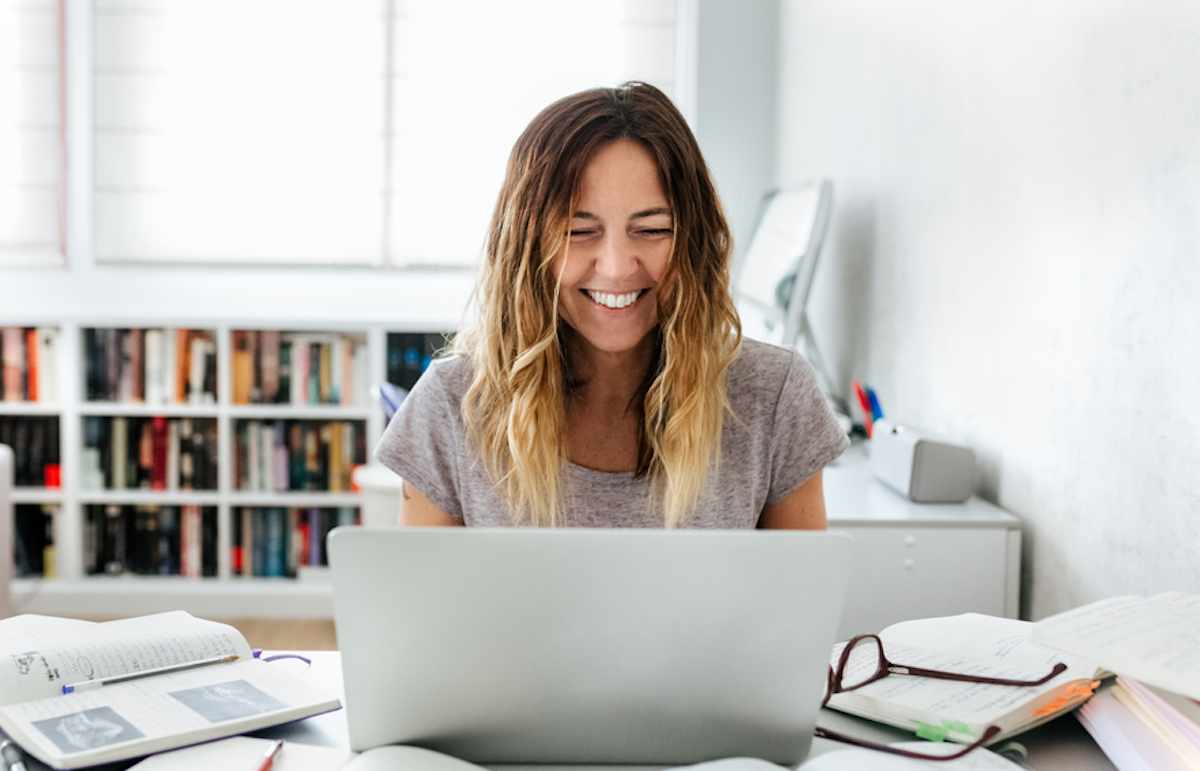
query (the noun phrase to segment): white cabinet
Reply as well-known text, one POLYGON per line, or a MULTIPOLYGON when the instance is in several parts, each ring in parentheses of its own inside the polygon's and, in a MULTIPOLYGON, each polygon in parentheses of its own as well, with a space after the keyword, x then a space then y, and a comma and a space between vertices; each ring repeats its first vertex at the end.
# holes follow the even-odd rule
POLYGON ((915 504, 873 479, 866 467, 864 450, 857 446, 825 470, 824 483, 830 530, 849 533, 855 540, 847 600, 838 638, 876 631, 900 620, 973 612, 1016 618, 1019 608, 1020 520, 994 506, 974 497, 963 504, 915 504))

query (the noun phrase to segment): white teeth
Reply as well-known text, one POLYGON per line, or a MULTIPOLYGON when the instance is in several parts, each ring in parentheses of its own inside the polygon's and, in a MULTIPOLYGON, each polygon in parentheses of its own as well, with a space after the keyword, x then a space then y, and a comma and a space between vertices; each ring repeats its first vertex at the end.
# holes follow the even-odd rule
POLYGON ((640 290, 624 294, 618 295, 587 290, 588 295, 597 303, 613 309, 620 309, 626 307, 636 301, 640 294, 640 290))

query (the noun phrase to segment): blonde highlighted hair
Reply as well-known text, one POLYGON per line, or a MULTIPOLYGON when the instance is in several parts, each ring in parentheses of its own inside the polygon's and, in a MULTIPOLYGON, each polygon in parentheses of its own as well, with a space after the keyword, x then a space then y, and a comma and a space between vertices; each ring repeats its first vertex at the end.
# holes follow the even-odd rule
POLYGON ((630 82, 613 89, 591 89, 554 102, 535 117, 515 143, 491 221, 476 293, 477 320, 454 339, 453 351, 469 358, 473 377, 461 407, 469 439, 510 508, 514 523, 553 527, 562 523, 564 494, 562 469, 566 461, 567 398, 571 385, 563 336, 575 333, 560 321, 558 310, 559 276, 553 271, 554 257, 567 247, 569 223, 583 169, 598 148, 621 137, 637 140, 653 155, 674 219, 674 240, 666 271, 657 288, 659 319, 656 356, 637 395, 640 418, 636 475, 652 479, 652 506, 660 509, 665 527, 684 525, 720 455, 720 443, 728 402, 724 377, 741 343, 741 325, 729 291, 730 232, 698 146, 684 119, 665 94, 649 84, 630 82))

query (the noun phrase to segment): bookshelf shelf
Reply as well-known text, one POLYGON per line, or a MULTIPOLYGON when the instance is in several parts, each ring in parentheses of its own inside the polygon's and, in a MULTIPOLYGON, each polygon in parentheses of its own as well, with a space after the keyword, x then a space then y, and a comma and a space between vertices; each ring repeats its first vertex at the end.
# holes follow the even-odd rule
POLYGON ((11 416, 57 416, 63 411, 59 405, 33 402, 0 402, 0 415, 11 416))
MULTIPOLYGON (((239 577, 234 555, 245 534, 244 508, 268 512, 250 515, 270 522, 273 509, 317 509, 322 524, 363 508, 364 496, 358 492, 242 490, 247 425, 257 422, 265 438, 270 421, 302 421, 325 443, 325 424, 332 438, 348 422, 342 465, 370 459, 385 425, 372 393, 372 386, 389 379, 401 385, 415 379, 440 337, 422 329, 372 320, 313 321, 295 318, 73 318, 39 327, 40 397, 47 401, 1 401, 0 418, 11 421, 53 421, 62 489, 32 486, 16 488, 15 504, 56 506, 50 522, 54 578, 23 577, 14 581, 14 601, 20 612, 65 615, 128 615, 180 609, 217 618, 252 617, 329 618, 333 613, 328 568, 301 564, 293 578, 239 577), (126 521, 136 523, 147 507, 177 507, 164 519, 166 508, 157 511, 182 550, 183 523, 198 512, 206 540, 215 527, 216 577, 134 575, 128 561, 125 575, 89 575, 104 538, 97 538, 98 506, 119 506, 126 521), (145 474, 147 456, 156 472, 161 466, 161 437, 143 427, 158 415, 168 419, 167 481, 183 487, 184 421, 205 434, 194 442, 193 472, 215 458, 215 474, 191 478, 206 489, 104 489, 114 476, 113 451, 118 424, 124 424, 127 484, 147 485, 163 477, 145 474), (262 343, 248 360, 243 342, 262 343), (312 380, 295 381, 296 372, 307 372, 312 380), (306 403, 312 397, 332 403, 306 403), (343 392, 348 404, 335 403, 343 392), (128 395, 131 401, 110 401, 128 395)), ((204 541, 204 564, 210 566, 211 540, 204 541)), ((320 464, 333 460, 320 445, 320 464)), ((173 558, 182 570, 182 555, 173 558)))
POLYGON ((79 408, 79 414, 87 416, 115 417, 130 416, 197 417, 215 418, 219 416, 219 408, 215 405, 144 404, 124 404, 116 402, 86 402, 79 408))
POLYGON ((281 492, 275 493, 243 491, 230 494, 230 504, 240 507, 290 507, 311 508, 357 506, 362 504, 362 498, 359 493, 309 492, 281 492))
POLYGON ((78 500, 85 505, 187 505, 216 506, 220 501, 220 494, 216 491, 163 491, 141 490, 106 490, 102 491, 84 491, 79 493, 78 500))
POLYGON ((228 413, 232 418, 255 420, 297 419, 314 420, 368 420, 370 411, 367 407, 320 405, 236 405, 228 407, 228 413))
POLYGON ((13 491, 12 498, 13 504, 54 504, 61 503, 65 497, 62 489, 50 488, 26 487, 18 487, 13 491))

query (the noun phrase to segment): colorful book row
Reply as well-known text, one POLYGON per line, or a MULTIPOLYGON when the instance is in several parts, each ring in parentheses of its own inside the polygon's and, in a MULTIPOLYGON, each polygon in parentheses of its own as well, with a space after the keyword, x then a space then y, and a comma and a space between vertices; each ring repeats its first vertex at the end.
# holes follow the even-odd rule
POLYGON ((236 489, 250 491, 318 491, 343 492, 352 490, 351 476, 354 467, 366 461, 366 431, 364 421, 278 420, 274 421, 239 420, 234 423, 234 481, 236 489))
POLYGON ((334 527, 359 524, 359 515, 356 507, 322 508, 246 508, 235 509, 231 567, 234 575, 248 577, 296 577, 302 567, 327 566, 326 536, 334 527))
POLYGON ((87 490, 113 490, 136 489, 163 490, 215 490, 218 484, 217 469, 217 425, 214 419, 170 418, 156 417, 85 417, 84 422, 84 447, 81 453, 81 488, 87 490))
POLYGON ((7 402, 27 402, 56 403, 58 399, 58 329, 49 327, 0 327, 0 399, 7 402))
POLYGON ((195 506, 120 505, 92 505, 86 507, 83 540, 84 569, 87 574, 119 575, 124 574, 178 576, 195 578, 217 576, 217 517, 215 508, 195 506))
POLYGON ((238 330, 232 333, 233 352, 232 373, 232 403, 237 404, 341 405, 353 406, 362 404, 368 381, 367 351, 364 337, 352 335, 238 330))
POLYGON ((84 332, 84 348, 86 368, 86 395, 88 400, 156 404, 215 404, 217 389, 217 351, 213 333, 206 330, 182 329, 141 329, 86 328, 84 332))

